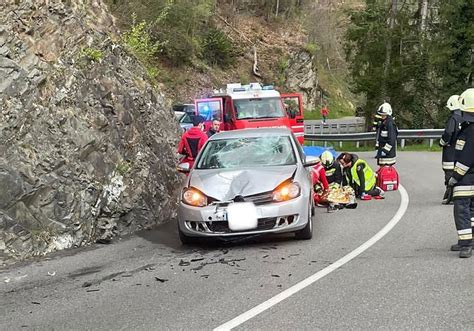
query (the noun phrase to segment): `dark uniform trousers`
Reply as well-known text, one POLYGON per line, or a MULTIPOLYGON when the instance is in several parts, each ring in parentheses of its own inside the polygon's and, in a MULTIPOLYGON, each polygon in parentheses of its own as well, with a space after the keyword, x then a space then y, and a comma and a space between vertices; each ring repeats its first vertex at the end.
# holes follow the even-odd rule
POLYGON ((455 146, 455 162, 453 176, 456 182, 453 189, 454 211, 455 224, 458 234, 458 244, 461 246, 467 246, 471 244, 472 240, 472 228, 474 224, 474 123, 466 122, 462 124, 455 146))

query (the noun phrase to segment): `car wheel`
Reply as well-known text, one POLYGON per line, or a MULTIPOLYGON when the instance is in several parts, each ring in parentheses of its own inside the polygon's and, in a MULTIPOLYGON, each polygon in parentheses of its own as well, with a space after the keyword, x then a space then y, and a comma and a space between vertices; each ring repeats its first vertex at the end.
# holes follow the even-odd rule
POLYGON ((180 229, 178 225, 178 228, 179 238, 182 243, 182 244, 187 245, 192 245, 197 243, 198 242, 198 238, 192 237, 185 235, 180 229))
POLYGON ((312 216, 313 204, 311 203, 308 213, 308 221, 305 227, 301 230, 295 232, 295 238, 299 240, 308 240, 312 238, 313 232, 312 216))

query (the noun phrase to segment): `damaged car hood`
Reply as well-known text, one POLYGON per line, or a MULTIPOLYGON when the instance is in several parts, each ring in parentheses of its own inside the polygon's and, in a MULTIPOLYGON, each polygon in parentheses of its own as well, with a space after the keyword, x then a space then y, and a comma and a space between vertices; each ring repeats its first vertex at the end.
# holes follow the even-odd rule
POLYGON ((212 170, 197 170, 193 171, 190 179, 189 186, 195 187, 208 196, 221 201, 233 200, 237 196, 248 196, 274 190, 277 186, 285 180, 292 177, 297 168, 296 164, 288 166, 266 167, 249 169, 227 170, 220 169, 212 170))

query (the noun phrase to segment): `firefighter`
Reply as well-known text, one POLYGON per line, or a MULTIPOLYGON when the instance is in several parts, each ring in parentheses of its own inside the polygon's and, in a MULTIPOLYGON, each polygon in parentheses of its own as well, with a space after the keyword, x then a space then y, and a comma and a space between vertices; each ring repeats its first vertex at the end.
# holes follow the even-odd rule
POLYGON ((443 197, 442 204, 449 204, 452 199, 452 186, 447 185, 449 178, 453 175, 455 147, 456 138, 459 132, 462 119, 461 112, 459 109, 459 95, 452 95, 447 101, 446 107, 452 112, 446 123, 445 129, 439 143, 443 147, 442 158, 442 166, 445 176, 445 183, 446 189, 443 197))
POLYGON ((376 186, 376 178, 375 173, 365 160, 360 159, 356 154, 344 153, 338 159, 344 169, 344 173, 346 177, 346 180, 353 188, 357 197, 365 200, 369 200, 373 197, 382 198, 384 194, 383 190, 376 186))
POLYGON ((325 170, 327 180, 329 184, 337 183, 335 184, 343 185, 343 171, 342 167, 340 163, 335 161, 333 154, 329 151, 325 151, 320 155, 321 162, 325 170))
POLYGON ((376 145, 378 149, 377 152, 377 162, 379 166, 392 165, 396 164, 396 141, 398 132, 396 126, 392 117, 392 109, 389 103, 385 102, 378 108, 377 113, 381 118, 381 122, 377 132, 377 138, 376 145))
POLYGON ((180 163, 189 163, 189 168, 192 168, 194 161, 204 144, 208 139, 207 135, 204 131, 204 118, 198 115, 193 117, 193 127, 186 131, 181 138, 178 147, 178 153, 184 156, 180 163))
POLYGON ((454 165, 453 176, 448 180, 448 185, 453 186, 454 216, 458 237, 458 243, 451 246, 451 250, 455 251, 459 251, 459 258, 469 258, 472 254, 472 228, 474 225, 474 89, 470 88, 463 92, 459 99, 459 106, 462 113, 462 120, 461 129, 456 140, 455 147, 454 165))
POLYGON ((326 173, 324 168, 319 161, 316 165, 312 167, 311 172, 312 181, 314 189, 314 193, 313 198, 316 205, 320 205, 325 202, 325 197, 327 194, 329 189, 329 185, 326 177, 326 173))

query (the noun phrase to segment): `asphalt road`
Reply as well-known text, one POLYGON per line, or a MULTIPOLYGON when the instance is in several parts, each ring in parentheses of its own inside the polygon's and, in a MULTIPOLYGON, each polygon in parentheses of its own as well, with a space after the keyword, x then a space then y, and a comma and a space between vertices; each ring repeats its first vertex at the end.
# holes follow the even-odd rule
MULTIPOLYGON (((290 236, 259 238, 232 244, 190 248, 180 246, 174 224, 170 223, 153 231, 148 231, 112 244, 58 253, 45 260, 13 266, 0 271, 0 330, 33 329, 38 330, 109 329, 213 329, 235 318, 313 275, 329 270, 339 260, 365 243, 388 224, 407 200, 401 198, 400 192, 389 192, 386 199, 361 202, 356 210, 343 210, 329 214, 318 208, 315 218, 315 237, 310 241, 296 241, 290 236)), ((452 215, 452 206, 442 206, 440 202, 443 191, 439 153, 402 152, 399 156, 398 168, 409 199, 408 207, 400 220, 385 236, 351 260, 275 305, 270 305, 259 314, 236 326, 239 329, 474 329, 474 259, 460 259, 448 247, 457 240, 452 215)), ((372 154, 360 153, 373 163, 372 154)))

